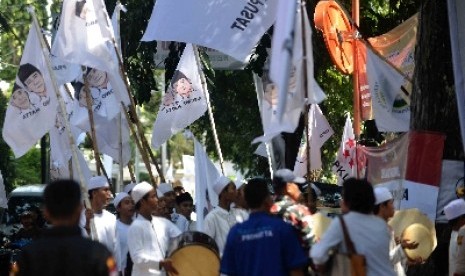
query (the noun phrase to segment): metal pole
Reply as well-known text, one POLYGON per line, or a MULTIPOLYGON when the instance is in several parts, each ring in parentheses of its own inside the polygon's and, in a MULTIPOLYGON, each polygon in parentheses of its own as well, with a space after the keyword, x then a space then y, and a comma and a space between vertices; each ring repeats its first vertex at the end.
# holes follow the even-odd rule
MULTIPOLYGON (((353 90, 354 88, 353 97, 353 107, 354 125, 353 123, 355 138, 357 141, 360 137, 360 123, 361 119, 360 110, 360 96, 358 76, 358 58, 357 35, 358 31, 355 26, 353 29, 353 71, 353 90)), ((356 25, 359 26, 359 0, 352 0, 352 17, 356 25)))

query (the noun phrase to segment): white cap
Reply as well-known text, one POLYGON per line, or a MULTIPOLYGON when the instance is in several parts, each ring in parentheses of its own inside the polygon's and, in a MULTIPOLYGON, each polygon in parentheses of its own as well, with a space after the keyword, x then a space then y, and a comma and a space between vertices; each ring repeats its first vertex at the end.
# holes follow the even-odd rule
POLYGON ((386 201, 393 199, 393 197, 390 191, 385 187, 377 187, 374 189, 375 199, 375 205, 378 205, 386 201))
POLYGON ((301 184, 306 182, 306 180, 302 177, 296 177, 292 171, 288 169, 279 169, 274 173, 273 177, 281 179, 281 181, 289 183, 294 183, 301 184))
POLYGON ((104 187, 108 187, 110 186, 106 177, 102 176, 97 176, 90 178, 90 179, 88 183, 87 188, 88 191, 104 187))
MULTIPOLYGON (((171 185, 166 183, 160 183, 157 188, 157 195, 159 191, 160 192, 162 196, 167 193, 169 192, 173 192, 174 191, 171 185)), ((160 195, 159 197, 161 197, 160 195)))
POLYGON ((220 194, 227 185, 232 182, 230 179, 224 176, 220 176, 216 181, 214 185, 213 184, 213 188, 216 194, 220 195, 220 194))
POLYGON ((243 180, 236 180, 234 183, 236 187, 237 190, 241 188, 244 184, 245 184, 247 183, 243 180))
POLYGON ((132 190, 136 184, 137 183, 131 182, 125 186, 123 190, 124 192, 129 194, 132 190))
POLYGON ((465 200, 461 199, 456 199, 447 204, 444 208, 444 212, 446 217, 448 220, 452 220, 464 214, 465 214, 465 200))
POLYGON ((131 196, 133 198, 134 202, 135 203, 139 202, 142 197, 143 197, 149 192, 153 189, 154 189, 152 185, 145 181, 138 184, 132 189, 131 196))
POLYGON ((118 193, 115 197, 113 201, 113 205, 116 207, 114 208, 118 207, 119 203, 125 198, 131 196, 127 193, 125 192, 121 192, 119 193, 118 193))

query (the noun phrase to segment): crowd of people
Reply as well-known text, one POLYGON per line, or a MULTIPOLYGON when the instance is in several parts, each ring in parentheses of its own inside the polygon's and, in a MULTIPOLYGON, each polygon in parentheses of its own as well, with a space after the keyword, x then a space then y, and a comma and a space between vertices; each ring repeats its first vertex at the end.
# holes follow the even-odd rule
MULTIPOLYGON (((387 223, 394 214, 393 195, 384 187, 374 187, 364 179, 347 179, 342 185, 341 216, 337 219, 333 219, 322 237, 316 237, 312 230, 314 225, 313 215, 317 212, 316 201, 320 192, 314 184, 301 193, 305 179, 296 176, 287 168, 275 172, 271 185, 264 178, 252 178, 246 183, 242 181, 235 183, 222 175, 215 183, 213 189, 218 196, 218 205, 206 215, 200 230, 194 218, 194 201, 190 193, 166 183, 162 183, 155 187, 146 182, 128 184, 113 200, 117 215, 105 210, 112 197, 108 180, 102 176, 92 177, 87 186, 91 208, 84 208, 79 184, 71 180, 61 180, 50 183, 45 189, 43 214, 48 227, 39 232, 25 229, 23 234, 28 234, 35 240, 22 248, 20 257, 11 274, 17 275, 177 275, 179 268, 170 256, 173 242, 183 234, 192 231, 200 231, 209 236, 216 244, 215 250, 218 257, 218 275, 319 275, 330 270, 328 262, 334 252, 345 253, 349 252, 344 231, 349 235, 356 253, 364 257, 366 275, 372 276, 393 275, 405 275, 409 266, 421 264, 426 260, 419 258, 411 259, 405 254, 405 250, 418 248, 419 242, 399 239, 387 223)), ((449 275, 465 275, 465 200, 457 199, 446 206, 444 212, 452 227, 449 255, 449 275)), ((29 218, 25 213, 24 220, 29 218)))

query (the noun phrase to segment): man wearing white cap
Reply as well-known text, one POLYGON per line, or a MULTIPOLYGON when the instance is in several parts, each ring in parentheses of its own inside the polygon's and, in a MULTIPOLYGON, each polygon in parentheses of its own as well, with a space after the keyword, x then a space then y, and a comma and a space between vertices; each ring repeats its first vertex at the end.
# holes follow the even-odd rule
POLYGON ((449 224, 452 228, 449 249, 449 275, 452 276, 465 275, 465 238, 464 240, 465 232, 465 201, 461 198, 452 201, 444 207, 444 212, 447 219, 449 220, 449 224))
POLYGON ((136 184, 137 183, 131 182, 130 183, 124 186, 123 191, 124 192, 130 195, 132 190, 136 184))
POLYGON ((217 207, 207 214, 204 221, 204 232, 213 238, 217 244, 219 249, 220 254, 222 256, 228 233, 232 226, 237 223, 236 216, 236 212, 234 208, 230 208, 231 203, 236 199, 236 188, 234 183, 228 178, 224 176, 220 176, 214 184, 213 189, 218 196, 219 199, 217 207))
POLYGON ((84 225, 84 228, 89 236, 91 235, 90 224, 91 217, 93 219, 97 236, 95 239, 107 246, 110 251, 115 255, 116 237, 116 216, 104 209, 109 203, 112 196, 109 183, 106 177, 102 176, 95 176, 90 179, 88 183, 88 192, 92 210, 85 210, 84 224, 81 220, 81 226, 84 225))
POLYGON ((171 216, 174 214, 174 210, 176 203, 176 195, 173 188, 171 184, 165 183, 160 183, 157 188, 157 193, 159 198, 163 197, 166 203, 166 207, 168 208, 169 212, 167 218, 171 220, 171 216))
MULTIPOLYGON (((397 275, 402 276, 406 275, 405 271, 406 271, 408 259, 403 249, 414 249, 418 247, 418 243, 413 242, 409 244, 408 240, 402 240, 400 244, 396 243, 393 230, 387 225, 391 234, 391 238, 389 250, 390 260, 392 264, 397 275)), ((375 201, 374 214, 380 217, 387 222, 390 218, 394 216, 395 209, 393 203, 393 198, 391 192, 385 187, 376 187, 374 190, 375 197, 375 201)), ((414 263, 422 263, 421 257, 419 260, 411 261, 414 263)))
POLYGON ((237 181, 235 181, 236 191, 236 197, 233 204, 233 208, 235 209, 236 213, 236 220, 238 223, 243 222, 249 218, 249 214, 246 201, 245 200, 244 190, 246 186, 246 185, 245 181, 241 180, 237 181))
POLYGON ((178 273, 173 266, 171 260, 166 257, 171 239, 181 234, 177 228, 167 229, 161 218, 153 216, 152 213, 156 210, 158 201, 156 191, 148 182, 141 182, 133 188, 131 195, 136 205, 135 207, 138 215, 129 228, 128 233, 128 243, 129 251, 133 264, 132 276, 160 275, 166 275, 166 272, 178 273))
POLYGON ((308 250, 311 246, 313 242, 313 235, 310 226, 312 223, 311 213, 305 205, 298 203, 301 199, 302 196, 299 187, 295 184, 301 184, 305 183, 305 179, 301 177, 296 177, 290 169, 281 169, 274 172, 273 183, 273 187, 277 196, 275 202, 270 210, 272 214, 282 218, 286 222, 290 224, 295 228, 299 235, 300 240, 304 250, 308 250))
MULTIPOLYGON (((135 211, 134 201, 132 199, 130 195, 125 192, 118 193, 113 201, 115 207, 118 215, 118 218, 116 224, 116 238, 117 240, 115 257, 117 261, 118 265, 118 271, 123 275, 129 275, 132 268, 132 266, 126 270, 128 263, 128 256, 129 251, 127 241, 127 235, 129 227, 132 223, 135 211)), ((129 263, 133 263, 131 260, 129 263)))

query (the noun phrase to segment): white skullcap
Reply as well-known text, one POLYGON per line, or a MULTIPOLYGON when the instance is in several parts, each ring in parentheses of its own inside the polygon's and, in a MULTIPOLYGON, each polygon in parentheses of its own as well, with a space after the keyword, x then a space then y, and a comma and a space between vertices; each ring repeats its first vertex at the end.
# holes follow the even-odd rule
POLYGON ((375 205, 378 205, 386 201, 393 199, 393 197, 390 191, 385 187, 377 187, 374 189, 375 199, 375 205))
MULTIPOLYGON (((173 192, 174 191, 171 185, 166 183, 160 183, 157 188, 157 195, 159 191, 160 192, 162 196, 167 193, 169 192, 173 192)), ((159 197, 161 197, 160 195, 159 197)))
POLYGON ((157 197, 159 198, 161 198, 165 195, 158 189, 156 189, 157 197))
POLYGON ((125 198, 131 196, 127 193, 125 192, 121 192, 119 193, 118 193, 115 197, 113 201, 113 205, 116 207, 114 208, 118 207, 119 203, 125 198))
POLYGON ((108 181, 106 177, 102 176, 96 176, 94 177, 93 177, 89 180, 87 188, 88 191, 104 187, 108 187, 110 186, 108 181))
POLYGON ((241 188, 244 184, 245 184, 247 183, 243 180, 238 180, 234 182, 235 185, 237 190, 241 188))
POLYGON ((462 199, 456 199, 447 204, 444 208, 444 212, 446 217, 448 220, 452 220, 464 214, 465 214, 465 201, 462 199))
POLYGON ((136 184, 137 183, 131 182, 125 186, 123 190, 124 192, 129 194, 132 190, 136 184))
POLYGON ((214 191, 219 195, 228 184, 232 182, 230 179, 224 176, 220 176, 216 181, 214 185, 213 186, 214 191))
POLYGON ((153 189, 154 189, 152 185, 144 181, 134 186, 133 190, 132 188, 131 197, 133 198, 134 202, 135 203, 139 202, 142 197, 143 197, 149 192, 153 189))
POLYGON ((288 169, 280 169, 276 171, 273 176, 274 178, 278 178, 283 182, 290 183, 294 183, 301 184, 306 182, 306 180, 302 177, 296 177, 292 171, 288 169))

